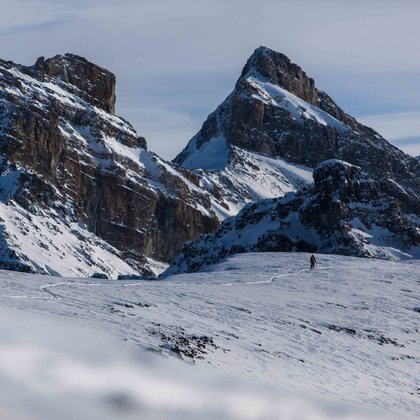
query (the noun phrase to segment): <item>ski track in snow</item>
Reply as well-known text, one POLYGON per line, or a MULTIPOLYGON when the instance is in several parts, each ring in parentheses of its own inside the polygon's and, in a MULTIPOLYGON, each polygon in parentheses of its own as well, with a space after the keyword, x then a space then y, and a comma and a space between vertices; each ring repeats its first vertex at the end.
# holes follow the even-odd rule
POLYGON ((57 294, 54 293, 49 289, 54 288, 67 286, 74 287, 98 287, 102 288, 106 286, 119 287, 129 287, 140 286, 144 285, 144 281, 137 283, 116 285, 114 284, 86 283, 64 282, 53 283, 53 284, 50 283, 40 286, 40 290, 53 296, 37 296, 15 295, 0 295, 0 297, 4 298, 17 299, 38 299, 42 300, 51 299, 63 299, 57 294))
POLYGON ((418 262, 392 262, 318 254, 319 267, 309 270, 309 254, 268 253, 237 255, 197 273, 172 276, 160 281, 116 281, 95 279, 59 281, 52 277, 48 284, 46 276, 7 272, 0 272, 1 306, 58 317, 105 333, 118 341, 127 340, 146 350, 169 354, 180 336, 192 341, 191 337, 211 337, 217 347, 208 346, 197 352, 203 359, 194 359, 198 366, 207 365, 244 379, 259 381, 275 389, 280 386, 299 392, 315 392, 333 399, 367 406, 382 413, 396 413, 397 417, 418 415, 420 398, 419 369, 420 352, 419 343, 420 326, 418 310, 420 299, 420 266, 418 262))

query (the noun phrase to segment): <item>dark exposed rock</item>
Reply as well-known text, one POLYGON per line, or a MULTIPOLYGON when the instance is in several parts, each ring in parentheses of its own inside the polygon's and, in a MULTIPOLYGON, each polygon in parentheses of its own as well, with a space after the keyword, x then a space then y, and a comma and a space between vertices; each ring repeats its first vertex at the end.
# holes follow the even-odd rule
POLYGON ((108 276, 104 273, 96 272, 91 275, 91 278, 104 279, 108 279, 108 276))
MULTIPOLYGON (((215 344, 213 337, 204 335, 190 334, 186 334, 184 328, 179 328, 177 332, 165 333, 161 331, 153 329, 149 331, 151 335, 154 335, 159 337, 161 341, 159 348, 162 353, 168 353, 169 355, 173 355, 183 360, 194 362, 199 359, 203 359, 206 354, 211 353, 220 348, 219 346, 215 344)), ((222 349, 225 353, 229 349, 222 349)))
POLYGON ((356 335, 356 331, 355 330, 351 328, 338 326, 333 324, 329 324, 325 326, 331 330, 338 332, 344 332, 351 335, 356 335))

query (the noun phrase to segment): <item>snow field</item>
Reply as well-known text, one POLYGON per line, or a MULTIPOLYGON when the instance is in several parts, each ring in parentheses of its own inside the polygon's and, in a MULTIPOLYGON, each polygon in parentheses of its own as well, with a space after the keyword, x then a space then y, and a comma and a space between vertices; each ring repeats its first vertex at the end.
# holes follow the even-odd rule
POLYGON ((54 418, 59 408, 74 407, 72 418, 135 418, 141 413, 146 418, 312 419, 385 417, 398 418, 416 418, 419 414, 419 386, 420 266, 418 262, 394 262, 317 254, 318 268, 309 271, 309 255, 292 253, 239 254, 200 273, 173 276, 161 281, 121 281, 86 279, 63 279, 9 272, 0 272, 2 328, 6 332, 0 340, 0 378, 6 389, 4 410, 21 414, 14 402, 25 401, 21 407, 35 407, 25 418, 38 418, 32 414, 39 411, 41 418, 54 418), (143 350, 173 357, 148 359, 143 350), (82 406, 71 404, 69 394, 86 405, 82 406), (90 409, 99 417, 85 417, 90 409))

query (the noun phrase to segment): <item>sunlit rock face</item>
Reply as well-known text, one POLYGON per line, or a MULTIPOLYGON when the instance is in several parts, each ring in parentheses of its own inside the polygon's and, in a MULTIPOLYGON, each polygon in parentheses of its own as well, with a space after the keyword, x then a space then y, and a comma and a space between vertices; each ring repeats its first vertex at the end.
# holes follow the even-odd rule
POLYGON ((163 263, 167 263, 180 249, 184 241, 195 239, 200 233, 212 231, 217 227, 218 221, 211 209, 209 194, 203 192, 170 165, 146 150, 146 140, 138 135, 130 123, 115 115, 115 75, 77 55, 67 54, 49 59, 39 58, 34 66, 27 67, 0 60, 0 148, 1 242, 1 267, 38 272, 71 275, 89 275, 93 272, 105 272, 113 276, 126 272, 151 274, 163 263), (68 264, 71 255, 74 261, 68 264))

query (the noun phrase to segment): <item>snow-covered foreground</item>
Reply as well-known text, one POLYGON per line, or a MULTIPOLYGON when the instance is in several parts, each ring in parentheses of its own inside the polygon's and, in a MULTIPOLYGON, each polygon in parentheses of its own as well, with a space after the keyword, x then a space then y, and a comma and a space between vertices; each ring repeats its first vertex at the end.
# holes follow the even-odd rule
POLYGON ((400 418, 420 416, 420 336, 420 263, 382 261, 318 254, 318 268, 312 271, 308 270, 308 254, 267 253, 237 255, 203 272, 173 276, 161 281, 110 281, 87 279, 67 279, 0 271, 0 317, 1 321, 0 350, 0 417, 10 419, 123 419, 127 418, 180 419, 317 419, 400 418), (155 352, 176 356, 167 358, 156 356, 155 352))

